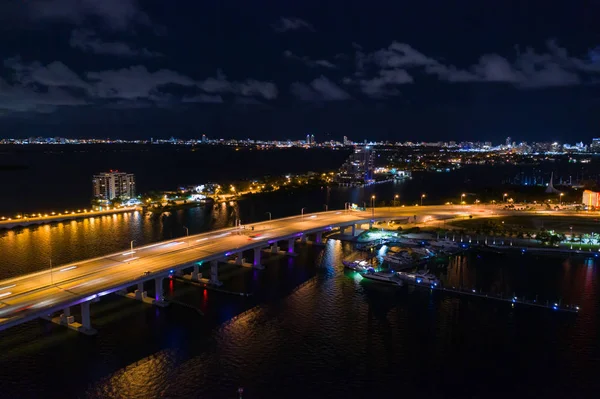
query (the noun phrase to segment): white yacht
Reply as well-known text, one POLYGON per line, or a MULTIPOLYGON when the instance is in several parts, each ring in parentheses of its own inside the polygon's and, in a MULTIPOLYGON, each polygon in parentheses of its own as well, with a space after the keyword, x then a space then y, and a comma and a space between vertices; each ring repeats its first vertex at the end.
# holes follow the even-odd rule
POLYGON ((368 261, 364 260, 347 261, 345 260, 342 262, 345 268, 346 268, 360 272, 367 272, 367 271, 371 266, 368 261))
POLYGON ((362 275, 364 278, 384 283, 396 285, 401 286, 403 285, 403 280, 399 278, 395 272, 374 272, 372 269, 362 275))

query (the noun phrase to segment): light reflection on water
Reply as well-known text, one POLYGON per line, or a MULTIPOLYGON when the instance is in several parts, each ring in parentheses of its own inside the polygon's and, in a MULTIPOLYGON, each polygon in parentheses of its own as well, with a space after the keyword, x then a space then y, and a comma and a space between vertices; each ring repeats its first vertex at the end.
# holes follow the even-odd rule
MULTIPOLYGON (((235 397, 238 386, 245 387, 245 398, 282 397, 357 397, 395 395, 400 385, 403 395, 423 394, 424 386, 428 397, 445 397, 450 390, 457 397, 487 396, 491 386, 498 395, 525 394, 553 396, 568 392, 573 396, 598 386, 594 371, 600 368, 598 330, 598 284, 595 261, 571 259, 567 262, 551 258, 528 256, 502 256, 471 253, 450 258, 449 267, 432 269, 448 284, 468 286, 493 292, 557 298, 582 304, 582 314, 573 317, 542 310, 520 309, 484 300, 472 300, 410 287, 396 288, 373 283, 344 270, 340 260, 357 256, 349 244, 328 239, 323 247, 297 244, 298 257, 264 257, 265 270, 240 269, 224 287, 255 294, 249 297, 230 296, 169 280, 165 291, 181 302, 199 307, 205 316, 173 303, 168 309, 154 308, 110 295, 92 306, 92 321, 100 333, 91 339, 43 322, 30 323, 0 336, 0 380, 14 382, 3 389, 7 397, 72 396, 127 398, 150 397, 235 397), (64 374, 70 376, 70 384, 62 383, 64 374), (548 382, 546 375, 562 376, 548 382)), ((74 256, 68 244, 80 245, 90 231, 110 240, 109 225, 100 218, 92 222, 47 226, 11 235, 11 245, 31 245, 39 240, 40 254, 48 243, 41 239, 52 231, 52 241, 65 244, 70 257, 74 256)), ((167 218, 146 223, 142 216, 129 215, 129 222, 119 215, 112 227, 119 232, 112 245, 127 248, 130 233, 147 241, 166 235, 191 217, 178 216, 175 224, 167 218)), ((226 223, 234 213, 226 207, 209 218, 216 223, 226 223)), ((102 246, 102 240, 88 245, 102 246)))

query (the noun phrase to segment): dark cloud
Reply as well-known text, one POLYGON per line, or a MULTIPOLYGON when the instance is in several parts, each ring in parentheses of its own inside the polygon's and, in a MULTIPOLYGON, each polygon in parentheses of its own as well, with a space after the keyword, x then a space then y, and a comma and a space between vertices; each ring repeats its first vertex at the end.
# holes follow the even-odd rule
POLYGON ((274 83, 249 79, 238 82, 229 81, 221 72, 216 77, 198 81, 180 73, 167 69, 152 71, 142 65, 133 66, 126 68, 86 72, 81 76, 62 63, 55 61, 45 65, 39 62, 24 63, 19 57, 4 60, 4 65, 10 72, 11 81, 0 80, 0 109, 7 111, 27 111, 50 112, 60 106, 84 105, 93 103, 122 108, 147 106, 169 106, 176 102, 197 103, 218 103, 223 102, 222 94, 231 95, 234 101, 238 96, 249 102, 256 97, 266 100, 273 100, 278 96, 278 90, 274 83), (181 93, 196 93, 182 95, 181 93))
POLYGON ((196 96, 190 97, 184 97, 181 102, 188 103, 212 103, 217 104, 222 103, 224 102, 222 96, 219 95, 201 94, 196 96))
MULTIPOLYGON (((366 53, 358 47, 355 56, 355 77, 361 78, 359 82, 365 94, 375 97, 389 95, 398 92, 388 90, 390 84, 412 83, 412 78, 406 70, 415 70, 436 76, 441 80, 453 83, 475 82, 502 83, 510 84, 520 88, 536 88, 577 85, 586 82, 586 74, 600 72, 600 66, 593 61, 570 57, 565 49, 560 47, 553 41, 547 41, 548 53, 538 53, 529 47, 524 53, 518 52, 514 60, 492 53, 481 56, 476 64, 463 69, 427 56, 407 44, 394 41, 386 48, 366 53)), ((351 83, 356 79, 347 78, 351 83)))
POLYGON ((78 106, 85 105, 88 103, 83 99, 79 98, 63 88, 52 86, 41 89, 35 87, 18 84, 11 84, 0 78, 0 110, 14 112, 23 112, 32 111, 45 113, 54 111, 57 107, 64 106, 78 106))
POLYGON ((403 69, 393 69, 389 70, 381 70, 378 76, 371 79, 363 79, 359 81, 360 87, 364 94, 374 98, 380 98, 400 94, 396 86, 412 83, 414 81, 411 75, 409 75, 407 71, 403 69))
POLYGON ((251 79, 241 82, 230 82, 227 78, 220 70, 215 78, 212 77, 198 83, 198 87, 207 93, 236 94, 244 96, 258 96, 268 100, 272 100, 278 97, 278 93, 277 86, 271 82, 264 82, 251 79))
POLYGON ((64 64, 58 61, 54 61, 46 65, 36 61, 29 64, 23 63, 19 57, 14 57, 4 60, 4 66, 12 71, 12 75, 15 82, 24 86, 30 86, 34 84, 49 87, 68 87, 89 90, 90 87, 88 83, 84 81, 74 72, 64 64))
POLYGON ((350 95, 340 87, 324 76, 320 76, 319 78, 313 80, 309 85, 297 82, 293 83, 290 87, 290 92, 297 98, 302 101, 314 102, 325 101, 342 101, 351 99, 350 95))
POLYGON ((26 2, 27 9, 31 17, 36 20, 50 20, 63 21, 79 25, 89 25, 90 21, 95 19, 100 21, 103 26, 116 30, 126 30, 135 24, 150 25, 150 20, 148 15, 141 10, 137 0, 35 0, 26 2))
POLYGON ((105 98, 135 99, 160 97, 165 92, 161 92, 161 88, 170 85, 189 87, 197 86, 197 82, 190 78, 174 71, 163 69, 153 72, 150 71, 144 66, 139 65, 116 70, 108 70, 96 72, 87 72, 86 77, 92 86, 90 92, 94 97, 105 98))
POLYGON ((88 30, 77 29, 72 32, 69 43, 71 47, 87 52, 106 55, 113 55, 127 57, 159 57, 163 55, 160 53, 151 51, 145 48, 135 48, 124 42, 109 42, 99 39, 92 31, 88 30))
POLYGON ((277 22, 272 25, 273 29, 277 32, 283 32, 299 30, 307 30, 311 32, 315 32, 314 28, 311 24, 306 21, 299 18, 289 18, 281 17, 277 22))
POLYGON ((301 57, 295 54, 289 50, 285 50, 283 54, 288 59, 300 62, 304 64, 309 67, 321 67, 331 69, 335 69, 338 67, 329 61, 321 59, 313 60, 306 56, 301 57))

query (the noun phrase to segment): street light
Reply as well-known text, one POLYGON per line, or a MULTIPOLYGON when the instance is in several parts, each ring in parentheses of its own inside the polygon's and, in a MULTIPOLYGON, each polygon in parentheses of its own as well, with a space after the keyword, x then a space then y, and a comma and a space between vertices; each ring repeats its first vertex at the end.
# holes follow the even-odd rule
POLYGON ((560 193, 559 195, 559 199, 560 205, 564 204, 562 202, 562 198, 564 195, 564 193, 560 193))
POLYGON ((509 194, 505 193, 503 195, 503 201, 506 202, 506 199, 508 195, 509 194))
POLYGON ((570 245, 570 249, 573 249, 573 228, 574 227, 570 226, 570 239, 571 243, 570 245))
POLYGON ((301 209, 301 216, 303 220, 304 211, 306 208, 305 207, 301 209))
POLYGON ((272 219, 272 217, 271 212, 264 212, 269 215, 269 221, 273 220, 272 219))
POLYGON ((133 244, 135 240, 131 240, 130 245, 130 251, 133 252, 133 244))
POLYGON ((466 194, 464 193, 462 194, 461 195, 461 204, 463 201, 464 197, 466 197, 466 194))
POLYGON ((422 194, 421 196, 421 200, 420 198, 421 201, 420 205, 423 206, 423 200, 426 196, 426 194, 422 194))
POLYGON ((394 199, 394 206, 398 206, 395 204, 398 202, 399 196, 398 194, 395 194, 394 199))
POLYGON ((328 209, 328 205, 326 204, 324 204, 325 210, 327 213, 328 209))
POLYGON ((371 198, 372 215, 373 218, 374 216, 374 201, 376 197, 375 195, 372 195, 371 198))

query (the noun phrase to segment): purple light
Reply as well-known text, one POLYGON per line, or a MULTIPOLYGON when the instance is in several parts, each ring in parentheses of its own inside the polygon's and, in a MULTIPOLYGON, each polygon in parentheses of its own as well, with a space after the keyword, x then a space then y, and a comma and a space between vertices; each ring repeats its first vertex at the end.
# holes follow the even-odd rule
POLYGON ((303 235, 303 233, 300 233, 296 234, 296 237, 302 237, 303 235))
POLYGON ((225 256, 230 256, 231 254, 231 252, 227 252, 226 251, 225 256))

